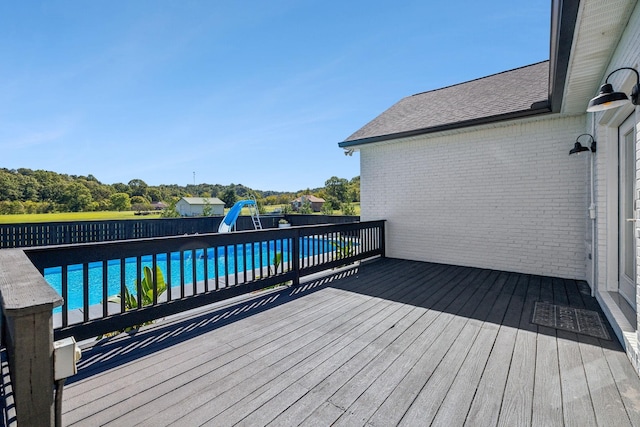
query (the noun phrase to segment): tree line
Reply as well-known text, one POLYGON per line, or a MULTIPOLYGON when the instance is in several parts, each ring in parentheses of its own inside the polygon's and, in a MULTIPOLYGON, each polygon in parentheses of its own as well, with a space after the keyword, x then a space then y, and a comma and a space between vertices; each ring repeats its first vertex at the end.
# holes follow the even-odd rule
POLYGON ((181 186, 175 184, 154 186, 148 185, 141 179, 133 179, 126 183, 104 184, 91 174, 84 176, 61 174, 55 172, 42 170, 0 168, 0 214, 96 211, 151 210, 154 203, 161 202, 170 206, 175 204, 181 197, 216 197, 224 201, 227 207, 232 206, 235 201, 252 196, 256 198, 259 205, 287 205, 298 196, 308 194, 323 198, 327 201, 327 208, 339 209, 346 203, 357 202, 360 198, 360 176, 349 180, 333 176, 326 181, 324 187, 302 190, 295 192, 283 192, 255 190, 240 184, 201 184, 181 186))

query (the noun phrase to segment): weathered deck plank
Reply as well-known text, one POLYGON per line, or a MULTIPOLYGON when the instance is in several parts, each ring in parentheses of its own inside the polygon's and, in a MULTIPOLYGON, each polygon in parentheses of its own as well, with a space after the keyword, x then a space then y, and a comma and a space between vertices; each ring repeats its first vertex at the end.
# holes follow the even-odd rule
POLYGON ((510 274, 504 287, 503 298, 507 306, 503 316, 496 320, 500 328, 484 372, 468 413, 465 425, 473 426, 480 425, 497 425, 512 357, 513 350, 518 329, 507 325, 515 323, 515 319, 520 317, 522 300, 521 295, 522 289, 517 289, 518 276, 510 274))
MULTIPOLYGON (((261 360, 261 370, 245 378, 246 371, 240 374, 243 379, 249 382, 249 386, 242 389, 230 389, 219 395, 212 395, 209 389, 201 390, 198 396, 194 397, 186 396, 186 403, 191 410, 187 417, 181 421, 189 423, 205 422, 208 418, 223 412, 231 412, 230 407, 245 399, 251 399, 247 395, 253 396, 266 384, 268 389, 273 389, 274 382, 285 373, 287 378, 291 378, 296 370, 307 371, 304 367, 312 363, 316 363, 324 357, 329 357, 332 353, 340 350, 344 343, 354 340, 353 336, 358 337, 374 326, 375 322, 371 321, 375 316, 389 309, 390 304, 385 300, 379 298, 365 297, 360 296, 363 300, 355 307, 345 308, 343 316, 332 319, 329 323, 318 325, 318 336, 314 337, 314 341, 296 349, 290 346, 284 347, 290 351, 297 350, 287 355, 277 354, 270 354, 273 365, 268 365, 269 360, 261 360), (219 402, 228 402, 220 406, 219 402), (211 405, 217 406, 213 411, 211 405)), ((384 291, 391 296, 398 293, 398 288, 390 288, 384 291)), ((155 417, 146 421, 152 426, 155 417)), ((167 415, 159 414, 159 419, 164 420, 167 415)), ((216 385, 216 392, 222 389, 216 385)))
MULTIPOLYGON (((213 341, 205 341, 198 344, 200 351, 192 356, 188 353, 191 346, 190 342, 182 343, 175 347, 181 347, 185 351, 179 351, 180 357, 166 360, 167 369, 160 369, 152 364, 145 364, 143 360, 136 361, 120 369, 107 373, 111 377, 129 378, 131 389, 135 394, 135 398, 128 400, 127 405, 133 405, 137 401, 145 403, 154 397, 151 393, 156 393, 158 397, 164 394, 161 388, 151 392, 158 384, 164 384, 172 388, 176 386, 176 381, 187 383, 214 369, 217 364, 222 366, 231 361, 235 361, 234 366, 239 369, 251 363, 254 359, 244 357, 246 364, 242 365, 237 359, 254 350, 274 339, 286 334, 292 329, 300 327, 300 323, 292 323, 287 325, 285 319, 279 322, 280 328, 275 335, 267 334, 248 342, 242 346, 231 346, 223 341, 233 342, 236 332, 232 330, 229 337, 213 341), (145 375, 148 371, 150 381, 142 383, 136 380, 139 374, 145 375), (145 365, 144 369, 138 366, 145 365)), ((105 394, 106 398, 100 400, 103 406, 108 407, 121 401, 124 397, 118 391, 118 385, 107 382, 103 385, 109 387, 108 393, 105 394)), ((298 320, 312 322, 321 316, 327 316, 331 311, 317 311, 298 320)), ((75 399, 74 402, 92 401, 95 393, 104 392, 96 388, 75 399)), ((91 415, 95 415, 97 407, 94 405, 87 409, 91 415)))
POLYGON ((401 420, 401 425, 415 425, 419 423, 431 424, 438 412, 447 424, 454 413, 444 411, 440 412, 441 406, 452 387, 456 375, 451 374, 459 373, 465 361, 474 357, 471 351, 478 338, 478 334, 485 336, 481 332, 482 325, 495 301, 498 294, 490 291, 494 280, 490 280, 490 275, 481 276, 482 285, 467 302, 454 321, 461 323, 462 331, 445 356, 422 389, 401 420))
MULTIPOLYGON (((364 424, 373 414, 377 408, 388 398, 392 391, 390 386, 395 383, 379 379, 352 402, 347 401, 338 407, 344 406, 347 410, 335 425, 340 426, 357 425, 364 424)), ((412 384, 422 381, 425 386, 430 370, 421 369, 426 365, 433 364, 431 377, 435 380, 428 379, 430 384, 438 384, 440 369, 443 363, 456 365, 457 359, 444 357, 438 361, 435 357, 426 364, 425 359, 425 352, 419 351, 412 351, 405 354, 415 360, 415 364, 403 379, 407 379, 412 384)), ((482 293, 487 288, 483 288, 484 281, 482 276, 486 276, 488 272, 482 272, 478 274, 471 274, 465 278, 465 287, 462 294, 459 294, 449 308, 454 312, 463 313, 465 309, 469 310, 470 306, 477 306, 472 301, 473 295, 481 299, 482 293), (457 304, 462 306, 459 310, 452 308, 457 304)), ((478 331, 473 328, 462 328, 457 320, 466 318, 462 316, 453 316, 448 325, 452 346, 447 346, 448 351, 456 353, 455 344, 465 347, 472 343, 478 331)), ((335 404, 337 403, 334 396, 331 401, 335 404)), ((421 393, 417 393, 416 398, 420 397, 421 393)))
MULTIPOLYGON (((472 402, 500 328, 495 323, 473 319, 471 323, 478 322, 481 329, 470 351, 447 393, 447 394, 434 419, 434 425, 463 425, 467 415, 467 411, 472 402)), ((506 296, 502 292, 505 282, 504 277, 501 281, 498 272, 493 272, 495 279, 492 283, 491 293, 495 293, 493 305, 486 304, 481 306, 487 310, 485 316, 487 320, 491 317, 502 317, 506 308, 506 296)))
POLYGON ((611 372, 602 351, 596 338, 585 336, 579 336, 579 345, 580 351, 584 365, 585 373, 596 418, 598 425, 610 424, 619 427, 630 426, 631 422, 626 412, 618 390, 611 372))
POLYGON ((577 281, 400 260, 384 259, 345 273, 206 313, 149 328, 133 336, 118 338, 86 350, 78 377, 70 379, 64 393, 64 425, 331 425, 389 426, 394 425, 640 425, 640 381, 618 343, 530 324, 532 309, 537 300, 595 310, 598 306, 577 281))
POLYGON ((471 296, 472 292, 460 293, 461 291, 473 289, 467 285, 473 282, 477 273, 467 277, 456 287, 459 291, 450 294, 447 299, 438 304, 434 304, 433 310, 437 312, 437 318, 423 333, 415 343, 404 351, 391 367, 384 372, 363 394, 342 420, 346 423, 353 416, 364 416, 363 412, 368 409, 373 414, 379 405, 387 404, 389 412, 399 414, 398 421, 418 394, 420 390, 460 332, 453 322, 456 313, 461 309, 471 296), (367 408, 368 402, 379 402, 379 404, 367 408))
POLYGON ((584 372, 583 362, 581 358, 576 335, 568 332, 559 330, 557 333, 558 339, 558 354, 559 360, 564 421, 566 425, 587 426, 596 426, 595 416, 584 372))
MULTIPOLYGON (((322 363, 312 368, 299 379, 298 383, 308 389, 314 388, 335 371, 349 362, 356 355, 364 350, 362 339, 352 342, 339 352, 333 355, 322 363)), ((230 422, 235 421, 235 417, 222 417, 211 420, 217 424, 226 425, 230 422)), ((395 322, 388 322, 386 326, 382 325, 376 333, 384 333, 389 332, 383 328, 397 325, 395 322)), ((256 403, 252 396, 248 396, 247 403, 253 407, 256 403)), ((245 411, 238 408, 233 411, 236 415, 245 411)), ((292 379, 292 375, 287 375, 287 382, 292 379)), ((454 277, 459 277, 460 275, 466 273, 461 271, 454 277)), ((250 422, 254 417, 260 415, 252 415, 249 419, 250 422)), ((411 308, 407 304, 404 309, 411 308)), ((412 297, 408 299, 416 301, 412 297)), ((277 398, 273 400, 277 403, 277 398)))
MULTIPOLYGON (((250 383, 255 386, 272 379, 285 372, 290 363, 301 357, 308 357, 307 353, 315 348, 327 347, 331 342, 332 328, 338 328, 335 335, 340 336, 347 332, 344 327, 349 321, 367 326, 367 322, 374 310, 381 312, 390 305, 384 299, 367 298, 366 302, 356 296, 355 301, 348 305, 340 305, 344 299, 350 299, 351 295, 344 295, 338 290, 334 297, 335 301, 327 301, 328 306, 333 309, 320 310, 319 317, 302 329, 299 321, 288 319, 287 325, 281 325, 277 334, 268 334, 264 337, 272 337, 266 344, 263 337, 237 347, 237 354, 248 354, 252 362, 261 361, 245 366, 231 360, 223 360, 237 367, 233 375, 225 376, 217 381, 212 381, 210 377, 221 378, 216 373, 201 374, 195 379, 188 378, 181 380, 177 387, 170 391, 172 401, 180 403, 188 412, 185 423, 203 413, 205 417, 212 415, 208 405, 222 401, 232 402, 238 398, 237 393, 241 390, 232 388, 239 382, 256 379, 250 383), (302 337, 292 346, 290 341, 297 337, 302 337), (229 398, 234 392, 236 396, 229 398)), ((151 406, 158 406, 157 410, 151 418, 142 413, 128 414, 122 417, 119 422, 131 423, 141 421, 153 426, 156 419, 161 422, 171 419, 174 412, 166 406, 162 395, 156 396, 151 406)), ((219 410, 225 410, 224 406, 217 405, 219 410)))
POLYGON ((511 360, 507 382, 504 393, 502 406, 498 422, 499 426, 531 425, 535 371, 535 359, 537 343, 537 327, 529 322, 534 303, 539 298, 539 288, 530 284, 530 277, 521 275, 516 287, 526 291, 521 312, 519 318, 519 324, 511 360))

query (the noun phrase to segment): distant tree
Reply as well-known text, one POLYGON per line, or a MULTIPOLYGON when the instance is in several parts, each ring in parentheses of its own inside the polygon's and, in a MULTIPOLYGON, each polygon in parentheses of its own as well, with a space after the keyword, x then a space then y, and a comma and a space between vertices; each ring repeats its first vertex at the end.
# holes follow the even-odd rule
POLYGON ((152 207, 149 201, 149 200, 142 196, 135 196, 131 197, 131 209, 137 212, 148 211, 152 209, 152 207))
POLYGON ((325 181, 325 190, 328 196, 336 199, 340 203, 347 202, 347 186, 349 182, 345 179, 334 176, 325 181))
POLYGON ((39 200, 41 184, 30 174, 28 175, 18 175, 17 177, 18 185, 20 193, 20 199, 23 201, 37 201, 39 200))
POLYGON ((309 199, 303 196, 301 205, 298 211, 301 214, 312 214, 313 212, 309 199))
POLYGON ((22 204, 24 208, 24 212, 27 214, 32 214, 39 213, 39 204, 38 202, 30 201, 26 201, 22 203, 22 204))
POLYGON ((130 194, 131 190, 130 190, 129 186, 123 183, 116 183, 112 185, 112 186, 116 193, 117 192, 122 193, 126 193, 130 194))
POLYGON ((176 205, 179 200, 179 198, 172 198, 169 203, 167 207, 162 211, 161 216, 161 217, 166 218, 175 218, 180 217, 180 215, 177 210, 176 205))
POLYGON ((147 202, 143 203, 140 203, 132 204, 131 209, 136 212, 141 213, 139 212, 147 211, 151 210, 151 205, 147 202))
POLYGON ((153 202, 158 202, 163 200, 162 192, 157 188, 155 187, 149 187, 147 190, 147 198, 151 200, 153 202))
POLYGON ((263 200, 263 204, 268 205, 274 205, 278 204, 277 201, 277 197, 274 195, 270 195, 262 199, 263 200))
POLYGON ((128 182, 128 185, 130 189, 130 195, 133 196, 137 196, 146 197, 148 185, 142 180, 140 179, 133 179, 128 182))
MULTIPOLYGON (((93 174, 81 175, 71 175, 42 170, 33 170, 26 168, 9 169, 0 167, 0 201, 21 202, 20 204, 3 205, 3 211, 48 212, 56 211, 101 210, 115 209, 110 196, 116 193, 126 193, 131 198, 135 196, 143 197, 147 202, 137 199, 139 203, 166 201, 183 197, 188 193, 205 197, 218 197, 225 202, 226 207, 230 207, 240 198, 246 198, 253 194, 258 204, 259 211, 264 212, 264 205, 282 205, 286 210, 296 196, 313 194, 321 197, 330 203, 333 210, 340 209, 343 203, 360 201, 360 177, 355 177, 349 181, 334 176, 325 182, 325 187, 317 188, 307 188, 298 192, 259 191, 240 184, 223 185, 202 183, 195 185, 179 186, 175 184, 151 186, 141 179, 132 179, 128 183, 102 184, 93 174)), ((122 208, 117 200, 116 205, 122 208)))
POLYGON ((341 202, 336 198, 328 195, 324 197, 326 203, 330 204, 333 210, 337 210, 341 209, 341 202))
POLYGON ((18 174, 25 176, 30 176, 34 175, 34 171, 28 168, 18 168, 17 171, 18 174))
POLYGON ((333 213, 333 207, 331 203, 330 202, 326 202, 324 203, 323 203, 321 211, 324 215, 332 215, 333 213))
POLYGON ((112 186, 102 184, 95 179, 91 180, 78 180, 78 182, 82 184, 90 190, 93 200, 98 202, 103 201, 109 202, 110 196, 115 192, 112 186))
POLYGON ((23 203, 17 200, 12 201, 0 201, 0 214, 20 214, 24 213, 24 208, 23 203))
POLYGON ((131 209, 131 203, 130 196, 126 193, 115 193, 110 196, 111 208, 117 211, 126 211, 131 209))
POLYGON ((280 204, 282 205, 291 203, 291 202, 295 197, 290 193, 285 193, 277 196, 277 200, 275 204, 280 204))
POLYGON ((112 210, 111 202, 110 199, 100 199, 102 200, 94 201, 94 206, 95 206, 94 210, 99 211, 107 211, 112 210))
POLYGON ((343 203, 341 207, 342 213, 344 215, 352 216, 355 215, 355 207, 350 203, 343 203))
POLYGON ((34 176, 41 185, 39 193, 40 193, 39 199, 42 201, 46 201, 56 203, 61 203, 63 190, 67 182, 67 180, 62 176, 54 172, 38 170, 34 172, 34 176))
POLYGON ((68 184, 64 189, 62 196, 62 203, 67 211, 76 212, 88 210, 93 200, 90 192, 86 187, 75 181, 68 184))
POLYGON ((257 208, 260 215, 263 215, 267 213, 265 205, 263 201, 265 199, 261 198, 257 198, 256 201, 257 208))
POLYGON ((208 198, 205 197, 204 200, 203 211, 202 215, 206 217, 212 216, 213 210, 212 206, 208 198))
POLYGON ((360 202, 360 176, 356 177, 352 178, 347 187, 347 196, 349 201, 354 202, 360 202))
POLYGON ((228 208, 232 207, 236 202, 237 201, 237 197, 235 192, 233 188, 228 188, 228 189, 224 191, 224 192, 220 198, 225 204, 225 207, 228 208))
POLYGON ((12 201, 20 199, 21 194, 17 177, 17 175, 11 173, 5 170, 0 170, 0 200, 8 201, 12 201))

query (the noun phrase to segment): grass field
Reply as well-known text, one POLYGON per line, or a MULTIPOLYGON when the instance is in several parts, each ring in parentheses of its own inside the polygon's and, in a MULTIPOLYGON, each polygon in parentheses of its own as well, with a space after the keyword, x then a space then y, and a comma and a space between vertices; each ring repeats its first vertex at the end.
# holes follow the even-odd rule
MULTIPOLYGON (((98 212, 75 212, 59 213, 35 214, 0 215, 0 224, 32 223, 43 222, 80 221, 103 220, 130 219, 155 219, 160 217, 160 213, 142 216, 137 215, 132 211, 100 211, 98 212)), ((278 208, 282 209, 283 205, 277 205, 275 206, 266 206, 267 214, 278 208)), ((356 211, 356 215, 360 215, 360 204, 355 202, 354 206, 356 211)), ((249 208, 243 208, 241 215, 249 215, 249 208)), ((334 211, 334 215, 341 215, 341 211, 334 211)), ((225 214, 228 210, 229 209, 225 209, 225 214)))
POLYGON ((140 216, 134 215, 133 211, 101 211, 97 212, 73 212, 59 213, 37 214, 0 215, 0 224, 21 223, 49 222, 72 221, 110 220, 117 219, 135 219, 146 218, 144 219, 158 218, 160 215, 154 215, 140 216))

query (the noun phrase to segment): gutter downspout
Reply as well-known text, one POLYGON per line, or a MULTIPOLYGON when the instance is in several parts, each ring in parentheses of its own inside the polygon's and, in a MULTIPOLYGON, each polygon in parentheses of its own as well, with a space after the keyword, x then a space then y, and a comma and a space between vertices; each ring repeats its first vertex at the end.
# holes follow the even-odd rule
MULTIPOLYGON (((592 283, 591 290, 591 296, 595 298, 597 285, 597 281, 595 276, 596 272, 596 248, 595 244, 596 222, 597 215, 596 214, 596 206, 594 202, 594 171, 595 153, 591 153, 590 160, 590 197, 589 216, 591 220, 591 253, 592 257, 591 274, 592 283)), ((592 113, 592 131, 591 135, 595 135, 596 128, 595 119, 595 113, 592 113)))

